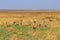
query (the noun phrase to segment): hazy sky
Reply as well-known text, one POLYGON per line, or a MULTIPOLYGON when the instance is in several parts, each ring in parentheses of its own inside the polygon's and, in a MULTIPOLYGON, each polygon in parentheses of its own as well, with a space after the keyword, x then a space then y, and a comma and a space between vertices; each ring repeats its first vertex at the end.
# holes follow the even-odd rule
POLYGON ((25 9, 30 10, 28 9, 33 10, 36 9, 34 10, 46 9, 53 9, 51 10, 56 9, 60 9, 60 0, 0 0, 0 9, 21 9, 19 10, 23 9, 21 10, 25 9))

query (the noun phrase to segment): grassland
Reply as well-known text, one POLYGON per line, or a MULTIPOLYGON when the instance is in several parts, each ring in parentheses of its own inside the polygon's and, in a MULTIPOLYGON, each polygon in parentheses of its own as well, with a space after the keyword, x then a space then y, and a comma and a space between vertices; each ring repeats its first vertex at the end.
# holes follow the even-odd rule
POLYGON ((0 12, 0 40, 60 40, 60 12, 10 12, 6 11, 8 12, 0 12))

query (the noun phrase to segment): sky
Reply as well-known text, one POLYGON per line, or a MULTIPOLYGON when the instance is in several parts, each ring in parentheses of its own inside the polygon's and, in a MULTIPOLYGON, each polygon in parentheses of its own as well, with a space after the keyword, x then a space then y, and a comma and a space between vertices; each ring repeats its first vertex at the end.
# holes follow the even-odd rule
POLYGON ((49 10, 54 10, 52 9, 56 10, 60 10, 60 0, 0 0, 0 9, 12 9, 25 10, 44 10, 48 9, 49 10))

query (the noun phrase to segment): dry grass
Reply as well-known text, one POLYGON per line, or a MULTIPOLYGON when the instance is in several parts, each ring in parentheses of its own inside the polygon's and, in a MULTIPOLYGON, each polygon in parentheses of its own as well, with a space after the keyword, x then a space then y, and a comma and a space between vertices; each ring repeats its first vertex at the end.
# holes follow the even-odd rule
POLYGON ((2 12, 0 14, 0 40, 60 40, 60 34, 59 36, 60 32, 60 14, 58 13, 53 12, 55 13, 52 12, 51 13, 49 12, 44 12, 46 13, 42 12, 4 12, 6 13, 2 12), (10 15, 10 13, 11 13, 11 14, 10 15), (2 36, 3 35, 5 36, 2 36))

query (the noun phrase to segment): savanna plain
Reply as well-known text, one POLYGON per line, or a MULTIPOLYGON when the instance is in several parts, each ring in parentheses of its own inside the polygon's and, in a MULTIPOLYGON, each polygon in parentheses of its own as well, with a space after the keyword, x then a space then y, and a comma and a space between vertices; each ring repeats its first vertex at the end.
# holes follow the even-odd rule
POLYGON ((22 11, 18 12, 14 12, 8 11, 7 12, 3 11, 4 12, 0 12, 0 40, 60 40, 60 12, 54 12, 56 11, 50 12, 40 12, 42 11, 38 12, 22 12, 24 11, 20 12, 22 11))

